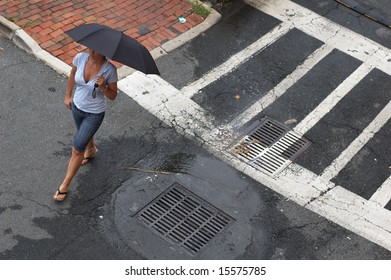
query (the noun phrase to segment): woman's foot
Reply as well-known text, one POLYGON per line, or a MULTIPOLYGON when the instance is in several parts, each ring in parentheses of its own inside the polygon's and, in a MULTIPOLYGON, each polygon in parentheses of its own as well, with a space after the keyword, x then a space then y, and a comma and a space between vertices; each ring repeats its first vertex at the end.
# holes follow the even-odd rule
POLYGON ((56 201, 60 202, 64 200, 66 197, 68 192, 67 191, 65 192, 60 190, 60 188, 59 188, 54 195, 53 199, 56 201))
POLYGON ((84 165, 88 163, 89 161, 95 157, 98 151, 98 150, 95 146, 92 150, 88 150, 84 153, 84 157, 82 162, 81 165, 84 165))

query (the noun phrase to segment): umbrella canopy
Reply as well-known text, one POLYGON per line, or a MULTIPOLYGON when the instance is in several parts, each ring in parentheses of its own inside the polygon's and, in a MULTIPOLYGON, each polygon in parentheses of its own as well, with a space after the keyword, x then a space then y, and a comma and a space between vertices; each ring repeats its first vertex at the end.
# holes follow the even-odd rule
POLYGON ((84 24, 65 32, 67 34, 74 40, 79 43, 113 60, 133 68, 147 74, 160 74, 156 65, 150 53, 145 46, 144 46, 136 40, 126 35, 121 32, 103 25, 93 23, 89 24, 84 24))

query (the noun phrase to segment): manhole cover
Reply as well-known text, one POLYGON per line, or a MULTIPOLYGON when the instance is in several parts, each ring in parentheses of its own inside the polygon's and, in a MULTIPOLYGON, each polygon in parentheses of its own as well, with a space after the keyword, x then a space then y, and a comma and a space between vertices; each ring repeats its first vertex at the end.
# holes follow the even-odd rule
POLYGON ((179 184, 176 183, 169 188, 137 213, 137 217, 142 223, 169 242, 181 247, 191 254, 195 254, 200 250, 213 238, 222 231, 235 220, 231 217, 202 199, 179 184))
POLYGON ((248 164, 269 175, 274 178, 283 170, 307 148, 310 146, 311 142, 284 125, 272 119, 266 117, 261 120, 259 125, 230 149, 230 152, 237 156, 248 164))

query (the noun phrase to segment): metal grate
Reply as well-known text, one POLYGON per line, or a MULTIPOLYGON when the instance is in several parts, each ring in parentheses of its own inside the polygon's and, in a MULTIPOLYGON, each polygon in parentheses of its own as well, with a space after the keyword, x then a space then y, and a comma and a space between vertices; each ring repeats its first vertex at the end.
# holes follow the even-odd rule
POLYGON ((247 163, 261 171, 273 177, 275 177, 283 170, 306 149, 311 145, 311 142, 284 125, 276 121, 266 117, 260 121, 259 125, 247 135, 240 140, 238 144, 235 145, 229 150, 247 163))
POLYGON ((222 231, 230 224, 235 221, 233 218, 209 204, 177 183, 176 183, 160 195, 137 213, 138 218, 143 224, 168 241, 183 248, 191 254, 195 254, 200 250, 213 238, 222 231))

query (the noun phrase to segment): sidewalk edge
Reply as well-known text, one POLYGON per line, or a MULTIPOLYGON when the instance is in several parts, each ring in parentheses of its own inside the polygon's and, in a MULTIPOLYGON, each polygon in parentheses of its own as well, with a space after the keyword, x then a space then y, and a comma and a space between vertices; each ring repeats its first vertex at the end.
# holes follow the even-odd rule
POLYGON ((66 76, 69 75, 71 68, 70 66, 56 57, 52 56, 51 54, 44 50, 34 41, 32 37, 27 34, 22 28, 11 22, 2 16, 0 16, 0 33, 12 41, 14 44, 27 52, 32 54, 59 73, 66 76))

